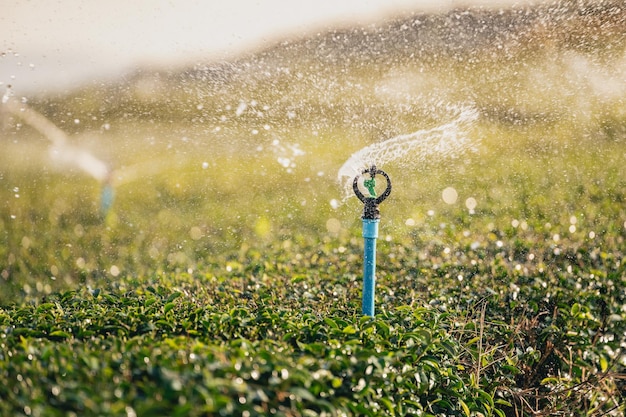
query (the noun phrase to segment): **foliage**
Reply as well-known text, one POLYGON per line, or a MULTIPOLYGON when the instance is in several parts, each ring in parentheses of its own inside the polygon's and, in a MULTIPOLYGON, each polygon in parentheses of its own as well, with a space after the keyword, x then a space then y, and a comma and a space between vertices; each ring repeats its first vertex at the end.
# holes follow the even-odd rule
MULTIPOLYGON (((71 167, 56 165, 49 157, 48 144, 28 127, 8 118, 3 129, 0 181, 0 415, 283 415, 624 416, 626 399, 626 226, 624 145, 626 141, 623 74, 624 51, 623 6, 603 1, 604 6, 580 7, 571 19, 562 19, 562 7, 535 13, 521 8, 503 14, 472 11, 429 16, 414 35, 433 41, 464 29, 449 50, 437 53, 435 41, 418 54, 391 45, 412 44, 401 21, 379 29, 330 34, 281 46, 235 63, 195 68, 182 73, 140 73, 127 84, 75 91, 66 97, 39 97, 31 104, 72 135, 73 143, 107 160, 114 169, 115 201, 110 213, 99 212, 100 186, 71 167), (471 103, 481 114, 471 133, 479 149, 459 160, 430 161, 425 167, 398 163, 384 167, 394 182, 393 194, 382 205, 375 318, 360 317, 361 264, 360 205, 351 198, 334 210, 328 202, 341 197, 333 174, 351 152, 376 140, 447 122, 446 103, 471 103), (466 28, 468 20, 515 28, 516 32, 487 43, 479 30, 466 28), (455 187, 459 201, 447 205, 440 197, 445 187, 455 187), (336 58, 356 44, 363 46, 345 62, 336 58), (296 144, 307 154, 289 153, 296 144)), ((566 11, 584 2, 561 2, 566 11)))

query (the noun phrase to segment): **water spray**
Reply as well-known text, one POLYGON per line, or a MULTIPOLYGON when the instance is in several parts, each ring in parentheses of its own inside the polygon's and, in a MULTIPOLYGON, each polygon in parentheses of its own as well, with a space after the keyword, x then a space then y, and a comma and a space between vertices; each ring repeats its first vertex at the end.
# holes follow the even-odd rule
POLYGON ((364 170, 361 174, 356 176, 353 181, 353 190, 359 200, 364 203, 364 209, 362 217, 362 232, 364 240, 363 279, 362 313, 367 316, 374 316, 375 312, 375 304, 374 300, 375 290, 376 256, 376 240, 378 237, 378 226, 380 219, 380 212, 378 206, 391 194, 391 182, 388 174, 372 165, 369 169, 364 170), (375 179, 376 175, 381 175, 385 178, 387 185, 385 191, 378 197, 375 188, 376 183, 375 179), (369 173, 370 179, 364 179, 363 184, 368 191, 370 197, 366 197, 360 190, 358 184, 360 175, 364 175, 369 173))
POLYGON ((478 111, 473 108, 461 105, 457 106, 451 105, 443 109, 440 119, 448 121, 440 125, 429 129, 423 129, 407 134, 403 134, 381 141, 373 143, 352 154, 339 169, 337 178, 343 189, 343 202, 352 195, 351 183, 355 175, 359 174, 363 168, 374 164, 381 166, 393 162, 395 166, 401 168, 405 167, 409 169, 427 169, 430 163, 444 159, 452 160, 460 157, 467 152, 475 151, 480 138, 469 133, 478 117, 478 111))

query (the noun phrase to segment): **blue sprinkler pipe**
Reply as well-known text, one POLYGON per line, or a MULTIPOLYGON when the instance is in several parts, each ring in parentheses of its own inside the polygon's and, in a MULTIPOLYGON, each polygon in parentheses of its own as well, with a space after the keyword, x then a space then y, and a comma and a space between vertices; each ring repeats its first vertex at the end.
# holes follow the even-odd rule
POLYGON ((106 217, 113 203, 115 196, 115 192, 112 183, 112 178, 110 173, 108 177, 104 182, 101 192, 100 207, 100 212, 103 217, 106 217))
POLYGON ((363 277, 363 288, 362 311, 363 315, 370 316, 374 316, 375 312, 375 285, 376 263, 376 240, 378 237, 378 226, 380 219, 380 213, 378 205, 388 197, 391 191, 391 182, 389 177, 384 171, 377 169, 374 164, 368 169, 363 171, 362 174, 370 174, 370 180, 364 180, 364 185, 368 190, 370 197, 365 197, 358 187, 359 174, 354 178, 353 185, 353 190, 360 201, 364 203, 364 210, 362 215, 364 244, 363 277), (387 185, 386 189, 380 196, 376 197, 375 184, 375 177, 378 173, 386 179, 387 185))

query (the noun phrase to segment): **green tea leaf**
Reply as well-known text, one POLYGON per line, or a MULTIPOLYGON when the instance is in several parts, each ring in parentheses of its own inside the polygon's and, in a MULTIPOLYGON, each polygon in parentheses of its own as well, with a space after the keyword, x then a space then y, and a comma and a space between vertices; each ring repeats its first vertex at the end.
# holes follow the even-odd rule
POLYGON ((352 325, 347 325, 349 326, 344 327, 342 331, 345 334, 353 334, 357 333, 357 329, 352 325))
POLYGON ((61 330, 57 330, 50 333, 49 336, 55 338, 59 338, 63 339, 70 338, 71 336, 71 334, 61 330))
POLYGON ((459 399, 459 403, 461 406, 463 410, 463 411, 467 417, 470 417, 471 415, 470 409, 469 408, 465 402, 461 399, 459 399))

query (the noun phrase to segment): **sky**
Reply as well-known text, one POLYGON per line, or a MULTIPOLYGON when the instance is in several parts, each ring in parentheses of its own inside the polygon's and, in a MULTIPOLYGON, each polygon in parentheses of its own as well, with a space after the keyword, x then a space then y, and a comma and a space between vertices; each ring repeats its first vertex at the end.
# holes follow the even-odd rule
POLYGON ((68 90, 89 82, 114 78, 139 67, 152 66, 182 66, 188 64, 233 58, 239 54, 294 36, 300 36, 331 28, 357 24, 367 24, 404 13, 419 11, 438 11, 469 5, 488 7, 502 7, 512 4, 536 2, 541 0, 248 0, 0 0, 0 89, 11 84, 15 93, 36 93, 68 90))

